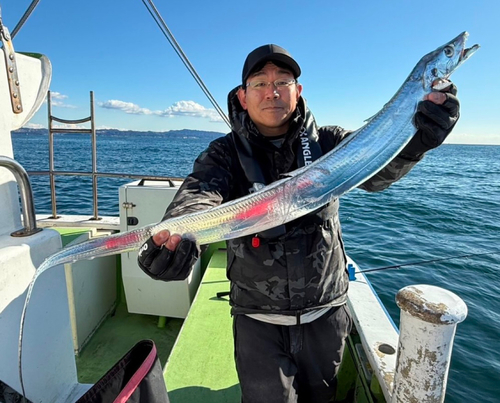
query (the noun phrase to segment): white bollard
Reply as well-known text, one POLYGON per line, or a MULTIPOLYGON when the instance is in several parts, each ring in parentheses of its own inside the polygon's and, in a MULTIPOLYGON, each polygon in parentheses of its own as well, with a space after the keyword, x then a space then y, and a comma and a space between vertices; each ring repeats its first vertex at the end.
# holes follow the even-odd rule
POLYGON ((415 285, 402 288, 396 296, 396 301, 401 310, 399 342, 393 393, 391 403, 438 403, 444 401, 453 342, 457 324, 463 321, 467 315, 467 307, 463 300, 453 293, 438 287, 427 285, 415 285))

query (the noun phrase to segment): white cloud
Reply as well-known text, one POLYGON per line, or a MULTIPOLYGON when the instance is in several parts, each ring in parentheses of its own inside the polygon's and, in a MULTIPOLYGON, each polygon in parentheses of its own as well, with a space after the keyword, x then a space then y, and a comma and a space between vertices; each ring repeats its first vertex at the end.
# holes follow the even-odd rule
POLYGON ((51 127, 59 129, 85 129, 89 130, 90 128, 75 124, 55 124, 51 127))
POLYGON ((98 103, 99 106, 103 108, 120 110, 128 114, 149 115, 153 114, 153 112, 146 108, 142 108, 134 103, 117 100, 108 100, 110 101, 102 102, 98 103))
POLYGON ((193 101, 180 101, 176 102, 171 106, 164 110, 153 111, 147 108, 143 108, 136 104, 130 102, 126 102, 118 100, 109 100, 109 101, 98 103, 99 106, 108 109, 113 109, 120 110, 128 114, 147 115, 154 115, 164 117, 170 117, 183 116, 203 118, 208 118, 212 121, 222 121, 222 119, 214 109, 205 108, 205 107, 193 101))
POLYGON ((208 118, 212 121, 220 121, 222 120, 218 114, 214 109, 209 109, 193 101, 178 101, 163 111, 156 113, 160 116, 172 117, 175 116, 184 116, 195 117, 208 118))
MULTIPOLYGON (((51 106, 55 106, 59 107, 64 108, 76 109, 77 107, 73 105, 67 104, 64 102, 68 97, 69 96, 60 93, 58 92, 52 91, 50 92, 51 96, 51 106)), ((47 102, 46 100, 43 102, 47 102)))
POLYGON ((41 124, 29 123, 27 123, 27 124, 23 126, 23 128, 38 129, 42 129, 47 127, 41 124))
POLYGON ((101 125, 96 127, 96 130, 109 130, 126 131, 130 129, 128 129, 120 128, 108 126, 101 125))
POLYGON ((444 141, 449 144, 470 144, 493 145, 500 145, 500 137, 498 134, 490 133, 483 133, 479 135, 475 134, 461 133, 453 133, 444 141))
POLYGON ((51 101, 51 105, 59 107, 64 108, 76 109, 77 107, 73 105, 67 104, 62 103, 64 102, 56 101, 51 101))
POLYGON ((58 100, 63 100, 68 98, 68 96, 66 95, 64 95, 58 92, 55 92, 51 91, 51 100, 57 99, 58 100))

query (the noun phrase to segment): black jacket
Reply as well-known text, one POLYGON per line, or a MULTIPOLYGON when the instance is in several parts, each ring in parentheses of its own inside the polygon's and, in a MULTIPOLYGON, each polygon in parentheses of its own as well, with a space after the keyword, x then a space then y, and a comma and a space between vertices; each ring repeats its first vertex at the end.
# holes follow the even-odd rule
MULTIPOLYGON (((233 313, 277 313, 294 315, 298 312, 322 306, 343 304, 347 299, 348 279, 346 268, 346 258, 338 215, 338 199, 323 208, 289 223, 276 232, 257 234, 259 246, 252 245, 252 235, 228 241, 228 255, 227 274, 231 284, 230 299, 233 313)), ((281 175, 297 168, 301 163, 297 155, 300 149, 300 133, 305 127, 310 142, 316 143, 323 155, 332 149, 351 133, 337 126, 318 127, 301 97, 281 147, 275 146, 259 132, 239 103, 234 89, 228 96, 230 118, 233 131, 224 137, 214 140, 209 146, 195 161, 193 171, 185 180, 165 214, 164 219, 205 209, 247 195, 253 184, 251 175, 241 162, 241 147, 236 144, 241 138, 249 144, 253 158, 267 184, 279 179, 281 175)), ((407 173, 417 162, 396 158, 390 164, 360 187, 370 191, 378 191, 384 189, 407 173)))

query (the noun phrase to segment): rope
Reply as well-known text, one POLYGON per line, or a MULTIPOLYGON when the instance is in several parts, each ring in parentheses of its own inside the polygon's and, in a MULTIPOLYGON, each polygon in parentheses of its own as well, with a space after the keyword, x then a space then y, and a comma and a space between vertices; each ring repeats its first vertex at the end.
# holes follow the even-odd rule
POLYGON ((231 126, 228 118, 208 89, 183 51, 166 24, 153 3, 152 0, 147 0, 149 7, 145 0, 142 1, 161 30, 179 57, 200 87, 214 107, 226 124, 231 128, 231 126))

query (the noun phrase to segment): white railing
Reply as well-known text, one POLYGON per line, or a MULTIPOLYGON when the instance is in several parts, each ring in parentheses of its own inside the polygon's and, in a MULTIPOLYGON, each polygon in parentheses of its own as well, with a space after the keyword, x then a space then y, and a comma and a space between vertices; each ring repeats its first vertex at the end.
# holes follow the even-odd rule
POLYGON ((416 285, 403 288, 397 294, 396 301, 401 310, 399 331, 392 321, 365 275, 360 272, 355 263, 351 262, 355 271, 355 277, 350 283, 348 304, 367 359, 387 402, 394 403, 438 403, 444 401, 454 336, 457 324, 463 321, 467 315, 467 307, 461 299, 450 291, 430 285, 416 285))

